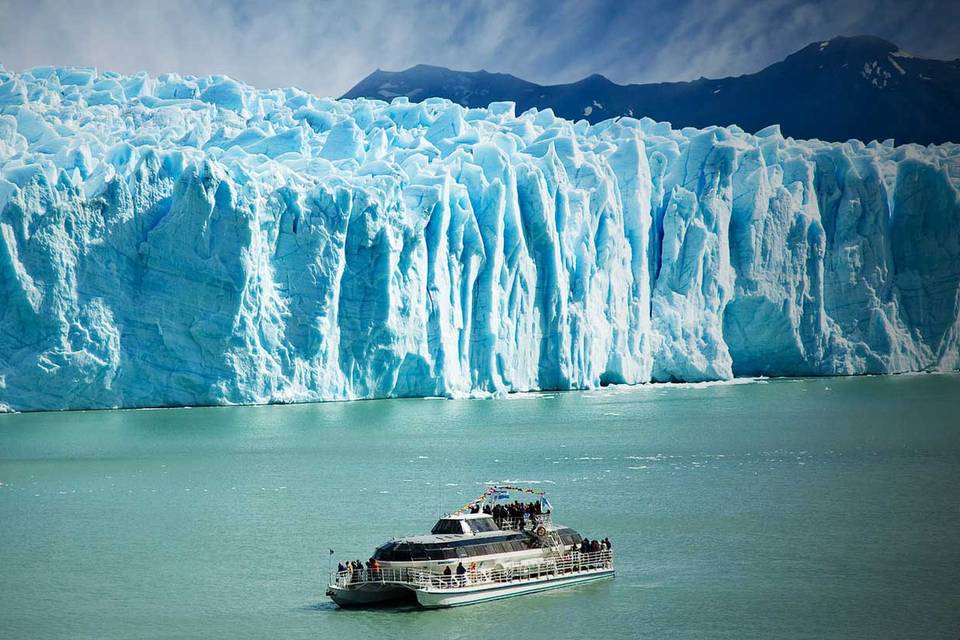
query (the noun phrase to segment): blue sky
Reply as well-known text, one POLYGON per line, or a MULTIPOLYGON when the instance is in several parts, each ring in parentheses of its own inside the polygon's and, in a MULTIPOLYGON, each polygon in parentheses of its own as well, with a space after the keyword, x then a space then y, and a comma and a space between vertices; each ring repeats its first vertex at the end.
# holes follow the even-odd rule
POLYGON ((809 0, 734 0, 649 2, 552 0, 535 2, 503 1, 429 2, 425 0, 314 2, 299 0, 153 0, 149 2, 93 0, 72 3, 49 0, 0 0, 0 64, 15 70, 37 65, 90 65, 127 73, 142 69, 154 74, 170 71, 194 74, 224 73, 261 87, 295 85, 319 94, 339 95, 376 68, 399 70, 422 62, 462 69, 508 72, 541 83, 569 82, 597 72, 621 83, 683 80, 754 72, 811 42, 839 35, 870 34, 888 38, 914 54, 942 58, 960 58, 960 2, 887 0, 826 2, 809 0))

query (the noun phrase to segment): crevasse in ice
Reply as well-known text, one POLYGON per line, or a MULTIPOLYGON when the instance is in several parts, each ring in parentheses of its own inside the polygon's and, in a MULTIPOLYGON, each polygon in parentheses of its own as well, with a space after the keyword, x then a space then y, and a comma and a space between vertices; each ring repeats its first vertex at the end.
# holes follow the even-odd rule
POLYGON ((39 68, 16 74, 0 69, 0 406, 35 409, 277 402, 400 396, 469 396, 522 390, 584 388, 610 383, 722 380, 733 376, 855 374, 957 368, 960 363, 960 147, 785 140, 775 126, 749 135, 735 126, 676 130, 648 119, 623 118, 595 124, 557 119, 549 110, 516 115, 510 102, 472 110, 436 98, 421 103, 323 99, 295 89, 257 90, 226 77, 129 76, 72 68, 39 68))

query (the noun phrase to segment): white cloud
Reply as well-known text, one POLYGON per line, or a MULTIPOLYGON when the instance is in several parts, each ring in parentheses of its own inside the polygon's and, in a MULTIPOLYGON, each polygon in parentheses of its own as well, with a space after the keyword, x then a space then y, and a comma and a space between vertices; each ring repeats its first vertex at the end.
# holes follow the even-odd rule
POLYGON ((956 9, 941 10, 935 2, 905 3, 883 0, 876 3, 772 0, 747 4, 743 0, 689 1, 667 5, 573 0, 441 2, 429 0, 359 0, 319 3, 306 0, 235 0, 229 3, 210 0, 125 1, 87 0, 76 4, 47 0, 0 0, 0 61, 11 70, 46 64, 87 65, 128 73, 142 69, 154 74, 170 71, 188 74, 224 73, 261 87, 295 85, 320 94, 339 95, 376 68, 397 70, 420 63, 512 73, 537 82, 570 82, 600 72, 619 82, 649 82, 744 73, 757 70, 805 44, 841 33, 879 33, 920 54, 958 55, 960 48, 946 30, 956 9))

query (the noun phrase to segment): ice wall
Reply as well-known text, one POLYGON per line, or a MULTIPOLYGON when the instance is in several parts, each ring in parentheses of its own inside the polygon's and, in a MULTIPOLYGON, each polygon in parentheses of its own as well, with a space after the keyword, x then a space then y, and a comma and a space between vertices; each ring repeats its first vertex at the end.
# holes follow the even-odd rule
POLYGON ((516 115, 510 102, 469 110, 444 100, 333 101, 292 89, 259 91, 225 77, 125 76, 88 69, 40 68, 16 74, 0 70, 0 407, 36 409, 278 402, 421 395, 457 396, 654 381, 726 379, 738 375, 825 375, 953 369, 960 365, 960 148, 784 140, 775 127, 750 136, 736 127, 673 130, 669 124, 626 118, 594 124, 557 119, 549 110, 516 115))

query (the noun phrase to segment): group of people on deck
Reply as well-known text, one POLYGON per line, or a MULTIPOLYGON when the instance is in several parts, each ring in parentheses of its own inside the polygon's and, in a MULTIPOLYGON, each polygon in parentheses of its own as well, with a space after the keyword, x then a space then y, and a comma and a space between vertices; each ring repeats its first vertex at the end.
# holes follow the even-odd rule
POLYGON ((370 558, 365 564, 358 559, 344 563, 338 561, 338 574, 346 574, 349 582, 357 582, 362 580, 362 577, 365 567, 369 576, 374 577, 380 572, 381 568, 379 561, 375 558, 370 558))
POLYGON ((576 544, 564 556, 568 563, 566 571, 575 571, 583 569, 592 569, 604 567, 612 560, 612 544, 608 538, 591 540, 585 537, 580 544, 576 544))
POLYGON ((612 544, 607 537, 601 540, 591 540, 587 538, 583 539, 580 545, 575 545, 573 550, 582 553, 598 553, 602 551, 610 551, 612 548, 612 544))
MULTIPOLYGON (((458 564, 455 570, 456 578, 455 584, 452 577, 454 573, 451 569, 450 565, 447 565, 442 573, 443 579, 443 584, 450 585, 464 586, 466 583, 466 576, 467 570, 461 560, 458 564)), ((475 562, 473 566, 475 567, 475 562)))
POLYGON ((470 513, 474 514, 482 512, 492 516, 497 526, 502 528, 507 525, 520 529, 525 528, 525 519, 528 515, 532 521, 534 516, 550 513, 548 508, 545 512, 540 501, 524 502, 516 501, 505 505, 496 504, 496 505, 485 504, 481 507, 480 503, 474 503, 470 508, 470 513))

